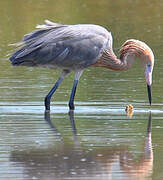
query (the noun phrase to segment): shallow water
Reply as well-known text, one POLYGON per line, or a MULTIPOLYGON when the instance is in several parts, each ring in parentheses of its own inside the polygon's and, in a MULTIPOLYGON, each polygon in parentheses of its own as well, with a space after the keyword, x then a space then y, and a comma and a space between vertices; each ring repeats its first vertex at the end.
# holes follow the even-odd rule
POLYGON ((71 0, 55 1, 50 0, 44 1, 7 0, 5 1, 0 1, 0 15, 1 19, 0 28, 0 142, 0 179, 39 179, 43 180, 58 179, 80 179, 127 180, 138 179, 163 180, 163 175, 162 171, 163 163, 163 140, 162 136, 163 128, 163 104, 162 91, 163 87, 162 42, 163 16, 162 11, 163 5, 162 1, 149 1, 139 0, 133 1, 129 0, 125 1, 118 0, 113 2, 107 0, 95 1, 75 1, 71 0), (49 19, 56 22, 69 24, 84 23, 88 23, 101 24, 112 32, 114 39, 114 50, 117 55, 121 45, 126 40, 130 38, 140 39, 148 43, 154 52, 155 56, 155 66, 153 76, 153 102, 151 108, 148 103, 144 74, 138 60, 130 71, 122 72, 115 72, 99 68, 89 68, 85 70, 80 80, 75 99, 76 108, 73 114, 69 114, 68 103, 73 81, 73 74, 66 78, 53 96, 51 106, 51 114, 44 114, 44 98, 59 76, 60 72, 43 68, 11 67, 7 55, 11 53, 14 48, 7 45, 19 41, 20 41, 23 35, 33 30, 36 24, 43 23, 43 19, 49 19), (132 104, 134 108, 133 114, 126 115, 125 108, 127 104, 132 104))
POLYGON ((0 118, 0 131, 1 135, 0 142, 1 146, 0 150, 1 154, 0 156, 1 164, 0 177, 8 179, 84 179, 101 179, 152 179, 151 176, 162 177, 160 169, 155 170, 155 166, 161 167, 161 158, 159 162, 158 160, 162 154, 162 143, 160 140, 160 136, 162 129, 160 116, 162 116, 163 112, 151 111, 145 110, 143 111, 136 109, 132 118, 127 116, 121 108, 113 108, 99 107, 93 104, 84 106, 79 103, 74 114, 72 113, 68 115, 66 105, 55 105, 55 110, 50 114, 44 114, 44 107, 38 104, 33 106, 22 104, 14 104, 3 106, 0 118))

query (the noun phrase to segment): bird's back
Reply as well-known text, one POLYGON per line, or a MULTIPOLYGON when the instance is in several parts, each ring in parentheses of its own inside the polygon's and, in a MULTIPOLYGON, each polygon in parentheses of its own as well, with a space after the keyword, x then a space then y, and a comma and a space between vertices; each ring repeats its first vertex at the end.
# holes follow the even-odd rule
POLYGON ((104 28, 100 26, 96 25, 78 24, 80 25, 62 25, 54 23, 48 21, 46 25, 39 26, 40 29, 32 32, 29 34, 25 35, 20 49, 14 53, 10 59, 13 65, 39 66, 48 66, 54 68, 59 67, 59 68, 72 70, 84 68, 93 64, 97 61, 102 54, 105 49, 112 48, 112 37, 110 33, 104 28))

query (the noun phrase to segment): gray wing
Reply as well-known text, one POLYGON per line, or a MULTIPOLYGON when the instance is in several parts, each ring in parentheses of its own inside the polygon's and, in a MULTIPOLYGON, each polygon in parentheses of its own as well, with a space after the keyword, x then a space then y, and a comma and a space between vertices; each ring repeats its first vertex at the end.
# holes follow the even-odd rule
POLYGON ((10 59, 15 66, 20 64, 27 65, 45 65, 54 66, 62 68, 84 68, 90 65, 95 63, 98 58, 102 55, 104 49, 111 48, 112 44, 112 39, 111 35, 108 31, 101 27, 96 25, 62 25, 53 23, 55 24, 45 25, 46 26, 41 25, 41 29, 33 32, 25 36, 23 40, 24 44, 22 48, 15 53, 13 55, 10 59))

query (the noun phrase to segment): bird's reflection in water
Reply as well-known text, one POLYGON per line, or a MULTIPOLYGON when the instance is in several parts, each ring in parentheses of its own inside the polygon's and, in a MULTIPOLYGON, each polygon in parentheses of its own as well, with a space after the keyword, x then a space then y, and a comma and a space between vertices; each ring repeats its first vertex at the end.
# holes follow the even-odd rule
MULTIPOLYGON (((72 127, 72 131, 74 136, 77 136, 77 132, 74 119, 74 111, 69 111, 68 116, 69 114, 69 119, 72 127)), ((48 122, 49 126, 55 131, 53 132, 57 132, 57 130, 53 123, 52 122, 50 116, 50 112, 49 111, 45 111, 44 116, 45 121, 48 122)))
MULTIPOLYGON (((113 145, 94 148, 90 150, 82 145, 77 134, 77 129, 75 125, 74 116, 73 112, 70 112, 69 115, 70 122, 72 126, 73 138, 73 144, 64 142, 64 140, 60 143, 59 147, 54 145, 54 148, 40 149, 33 149, 26 151, 13 151, 11 155, 10 161, 18 165, 23 164, 23 172, 26 176, 30 178, 35 177, 39 179, 59 179, 68 178, 85 179, 83 178, 99 179, 99 177, 103 177, 103 179, 111 179, 117 175, 118 177, 123 176, 125 180, 130 179, 140 179, 142 180, 151 175, 153 166, 153 156, 151 135, 152 131, 152 117, 150 112, 149 119, 147 129, 147 134, 144 145, 144 149, 141 156, 135 159, 134 154, 126 145, 118 145, 120 146, 113 145)), ((54 131, 54 134, 58 134, 58 131, 50 119, 50 114, 45 112, 45 120, 54 131)), ((60 135, 63 139, 65 138, 60 135)))
POLYGON ((139 179, 143 180, 150 176, 152 174, 153 164, 153 158, 152 141, 151 137, 152 131, 152 116, 150 111, 149 118, 147 128, 147 135, 145 140, 144 149, 143 153, 142 154, 137 161, 135 160, 133 156, 128 150, 126 151, 122 151, 118 153, 115 153, 115 157, 112 159, 114 159, 111 163, 109 157, 106 161, 106 165, 107 164, 109 170, 111 170, 113 165, 113 161, 119 161, 120 167, 129 179, 139 179))
MULTIPOLYGON (((70 122, 72 129, 74 143, 75 144, 77 145, 80 144, 78 140, 77 139, 77 131, 74 118, 74 111, 71 111, 70 109, 69 114, 68 112, 70 122)), ((50 112, 49 111, 45 111, 44 116, 45 121, 48 122, 49 125, 54 132, 60 134, 57 129, 54 125, 54 123, 52 123, 50 116, 50 112)))

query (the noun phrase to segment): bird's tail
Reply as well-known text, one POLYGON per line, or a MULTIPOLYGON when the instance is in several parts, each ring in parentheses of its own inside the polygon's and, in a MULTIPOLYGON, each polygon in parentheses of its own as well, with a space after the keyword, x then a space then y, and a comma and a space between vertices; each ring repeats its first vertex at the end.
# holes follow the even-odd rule
POLYGON ((26 49, 22 48, 20 49, 13 54, 9 59, 10 60, 12 65, 15 66, 23 65, 24 66, 35 66, 35 64, 33 60, 34 59, 30 57, 31 55, 29 54, 24 56, 24 54, 23 56, 25 50, 26 49))
POLYGON ((42 40, 41 42, 40 39, 50 32, 53 29, 57 29, 65 26, 67 25, 64 25, 52 22, 48 20, 45 20, 45 24, 43 25, 38 25, 36 26, 37 30, 32 31, 32 32, 25 35, 22 41, 11 45, 15 45, 19 47, 19 49, 9 58, 12 64, 12 65, 16 66, 21 65, 29 66, 33 66, 37 64, 35 58, 38 49, 41 48, 42 44, 42 40))
POLYGON ((21 49, 17 51, 8 59, 10 60, 12 65, 17 66, 21 64, 22 63, 24 63, 22 62, 24 61, 19 58, 15 58, 24 51, 22 50, 24 49, 21 49))

